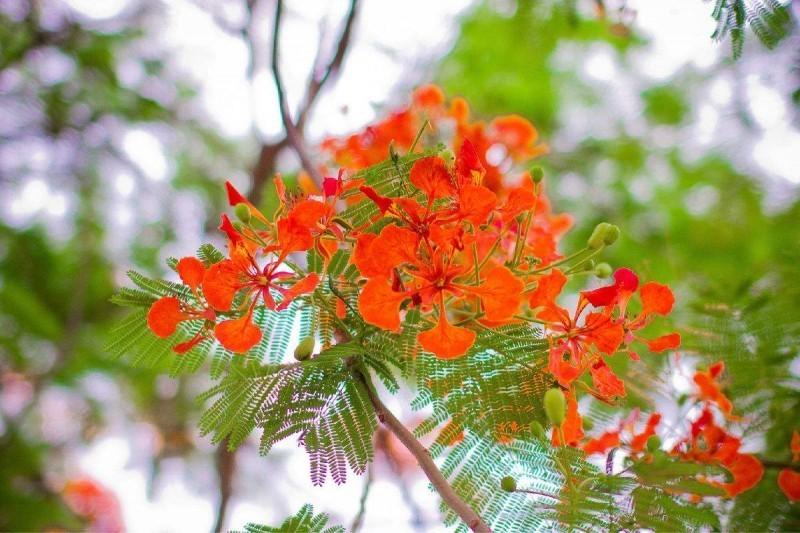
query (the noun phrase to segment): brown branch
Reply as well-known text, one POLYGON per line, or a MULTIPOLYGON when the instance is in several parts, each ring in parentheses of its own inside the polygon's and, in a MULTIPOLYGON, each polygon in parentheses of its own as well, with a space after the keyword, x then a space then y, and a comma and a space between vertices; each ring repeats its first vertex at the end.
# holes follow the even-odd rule
POLYGON ((358 0, 351 0, 348 12, 346 16, 343 28, 338 40, 335 53, 320 77, 318 76, 315 68, 310 81, 303 103, 299 110, 297 122, 297 128, 301 131, 303 131, 309 113, 316 99, 328 81, 336 78, 340 71, 348 48, 351 40, 353 26, 358 12, 358 0))
POLYGON ((475 511, 457 494, 434 462, 428 451, 399 420, 386 407, 381 401, 368 377, 360 369, 354 369, 354 373, 364 386, 377 416, 381 423, 389 429, 415 458, 433 486, 437 491, 443 500, 473 531, 486 533, 492 531, 489 527, 475 511))
POLYGON ((793 464, 789 462, 768 460, 764 459, 760 459, 760 461, 765 468, 783 469, 786 468, 795 468, 800 469, 800 464, 793 464))
POLYGON ((217 509, 215 522, 212 532, 217 533, 223 531, 226 519, 229 502, 233 492, 233 480, 236 468, 236 450, 232 451, 228 450, 228 440, 224 439, 218 446, 215 456, 215 464, 218 476, 220 498, 217 509))
POLYGON ((279 68, 279 37, 283 5, 283 0, 277 0, 276 4, 272 42, 271 66, 278 97, 281 117, 289 144, 298 156, 303 166, 317 184, 322 184, 322 176, 314 165, 310 157, 301 133, 292 120, 284 87, 279 68))
MULTIPOLYGON (((315 102, 325 85, 335 80, 340 72, 352 35, 352 31, 358 10, 358 0, 352 0, 332 58, 324 70, 317 69, 318 60, 315 64, 304 99, 299 109, 295 130, 301 140, 306 123, 315 102)), ((281 114, 287 134, 283 139, 273 143, 265 143, 261 145, 257 161, 251 172, 251 185, 248 199, 258 206, 263 196, 264 188, 277 169, 277 160, 281 151, 290 145, 297 151, 294 144, 290 143, 289 133, 284 116, 284 104, 281 103, 281 114)), ((250 29, 243 34, 250 51, 250 74, 255 67, 254 48, 250 29)), ((249 21, 248 28, 250 27, 256 0, 248 0, 249 21)), ((276 35, 273 35, 273 57, 277 54, 276 35)), ((277 72, 275 60, 273 61, 273 74, 277 72)), ((276 75, 276 85, 281 82, 280 77, 276 75)), ((282 82, 279 87, 279 98, 282 91, 282 82)), ((308 169, 313 176, 313 167, 308 169)), ((319 57, 323 48, 320 44, 319 57)), ((276 12, 281 7, 276 5, 276 12)), ((276 17, 276 24, 281 21, 276 17)), ((289 117, 288 109, 285 116, 289 117)))

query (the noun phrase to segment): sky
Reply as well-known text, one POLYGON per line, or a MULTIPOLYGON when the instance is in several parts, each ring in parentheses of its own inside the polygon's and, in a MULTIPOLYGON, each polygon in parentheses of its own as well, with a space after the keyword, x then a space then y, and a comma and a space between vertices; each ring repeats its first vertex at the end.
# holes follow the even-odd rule
MULTIPOLYGON (((409 0, 402 3, 366 0, 359 15, 352 44, 340 80, 320 98, 307 130, 311 142, 356 130, 378 117, 389 106, 401 104, 409 90, 434 75, 436 61, 446 53, 456 37, 459 19, 474 3, 470 0, 409 0)), ((114 490, 120 499, 130 532, 209 530, 214 518, 214 472, 207 463, 167 460, 163 466, 162 481, 153 500, 147 499, 148 459, 157 445, 154 429, 140 421, 130 425, 123 397, 110 383, 97 376, 86 386, 100 393, 118 415, 107 434, 86 449, 76 450, 76 460, 83 470, 114 490)), ((269 45, 265 37, 251 85, 247 78, 247 50, 242 40, 218 28, 211 16, 191 0, 169 0, 157 45, 174 51, 175 67, 197 81, 204 109, 226 137, 244 142, 275 139, 281 129, 274 85, 266 64, 269 45)), ((243 471, 254 473, 240 486, 231 508, 228 525, 238 527, 249 521, 276 523, 305 502, 312 502, 347 525, 355 514, 364 481, 353 476, 344 486, 310 486, 307 457, 291 441, 279 446, 268 459, 257 457, 251 447, 239 454, 243 471), (282 495, 270 493, 271 477, 290 478, 282 495)), ((714 24, 708 15, 711 5, 697 0, 630 0, 627 5, 638 13, 634 23, 638 31, 650 37, 650 44, 631 57, 638 71, 653 80, 665 80, 686 67, 713 69, 730 50, 709 38, 714 24)), ((800 133, 792 124, 792 114, 771 79, 756 71, 746 56, 739 66, 745 73, 746 104, 755 121, 755 129, 725 148, 734 152, 745 142, 752 150, 739 151, 740 164, 779 182, 800 184, 800 133)), ((329 43, 337 33, 348 3, 342 0, 288 1, 281 43, 281 65, 291 106, 298 104, 322 29, 329 43)), ((33 178, 21 184, 17 193, 0 200, 3 216, 22 226, 39 215, 55 221, 69 214, 73 202, 65 192, 52 188, 45 179, 33 178)), ((705 95, 700 95, 692 133, 700 151, 718 145, 736 89, 730 76, 722 75, 705 95)), ((408 531, 410 512, 397 485, 386 472, 377 471, 364 526, 367 531, 408 531)), ((134 128, 124 134, 120 145, 150 181, 167 184, 173 166, 158 136, 144 128, 134 128)), ((609 49, 599 45, 582 65, 574 65, 588 79, 606 86, 612 108, 629 115, 635 126, 638 110, 630 107, 617 56, 609 49)), ((135 221, 147 208, 136 203, 137 180, 122 170, 110 177, 115 192, 114 223, 131 234, 137 231, 135 221)), ((93 19, 111 18, 136 0, 67 0, 76 15, 93 19)), ((436 502, 422 477, 408 478, 413 497, 436 532, 436 502)), ((573 137, 555 141, 568 144, 583 135, 602 133, 604 124, 587 121, 585 115, 566 116, 565 130, 573 137)), ((177 255, 197 243, 202 230, 200 224, 179 229, 178 242, 165 249, 166 255, 177 255)), ((260 15, 259 33, 269 36, 271 12, 260 15)), ((223 9, 220 15, 234 22, 243 14, 223 9)), ((183 198, 185 210, 200 209, 197 200, 183 198)), ((394 399, 390 406, 399 411, 402 403, 394 399)), ((210 452, 208 438, 197 438, 210 452)), ((143 216, 158 217, 157 210, 143 216)), ((134 70, 120 76, 137 76, 134 70)), ((58 395, 48 400, 58 405, 58 395)))

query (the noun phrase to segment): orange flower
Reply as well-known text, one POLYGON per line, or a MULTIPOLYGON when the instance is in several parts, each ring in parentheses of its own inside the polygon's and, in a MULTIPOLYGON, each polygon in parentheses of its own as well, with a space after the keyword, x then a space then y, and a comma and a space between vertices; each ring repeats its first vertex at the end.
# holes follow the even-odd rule
MULTIPOLYGON (((636 341, 645 343, 652 352, 660 352, 670 349, 677 349, 680 345, 680 334, 673 332, 651 340, 635 336, 635 332, 647 326, 655 315, 669 315, 674 305, 674 295, 668 286, 650 281, 638 288, 639 280, 635 273, 623 267, 614 273, 614 284, 589 291, 585 291, 580 294, 596 307, 603 307, 605 313, 610 315, 615 309, 619 309, 625 331, 625 338, 626 344, 636 341), (634 318, 625 317, 628 303, 633 295, 638 291, 642 306, 640 313, 634 318)), ((639 358, 634 353, 629 352, 634 359, 639 358)))
POLYGON ((538 156, 547 153, 548 149, 546 145, 537 145, 538 133, 535 127, 527 120, 517 115, 509 115, 494 119, 491 124, 491 130, 494 141, 503 144, 506 148, 510 156, 516 160, 527 160, 538 156))
MULTIPOLYGON (((184 302, 173 296, 165 296, 153 303, 149 310, 147 317, 147 324, 150 330, 159 337, 166 338, 174 334, 181 322, 198 320, 214 322, 216 315, 214 310, 204 303, 198 290, 205 278, 207 271, 202 262, 193 257, 184 257, 178 262, 176 269, 184 284, 190 288, 194 295, 195 303, 184 302)), ((204 326, 191 340, 176 344, 172 349, 179 354, 185 353, 198 344, 207 336, 208 328, 204 326)))
POLYGON ((629 437, 624 445, 631 454, 635 456, 644 451, 647 442, 650 437, 656 434, 655 430, 661 419, 660 413, 653 413, 649 416, 643 431, 639 433, 635 433, 635 425, 639 418, 640 414, 637 408, 631 414, 628 419, 622 422, 617 430, 613 431, 606 431, 598 437, 587 441, 583 446, 584 451, 588 454, 603 454, 612 448, 623 445, 621 437, 624 431, 629 437))
POLYGON ((611 431, 609 432, 605 432, 598 437, 589 440, 581 447, 587 455, 596 454, 605 454, 607 451, 620 445, 620 431, 611 431))
POLYGON ((722 482, 711 480, 705 481, 711 485, 723 489, 729 497, 733 497, 755 486, 763 476, 764 470, 763 465, 755 456, 738 452, 742 442, 715 424, 713 415, 707 405, 699 418, 692 423, 691 430, 691 436, 677 444, 672 452, 684 459, 704 463, 720 465, 728 470, 732 478, 732 482, 722 482))
POLYGON ((282 310, 297 296, 314 291, 320 277, 314 273, 301 277, 280 269, 284 259, 289 252, 308 248, 314 241, 308 229, 315 221, 315 216, 321 212, 316 203, 305 203, 301 202, 285 218, 278 221, 278 245, 268 246, 265 250, 278 252, 277 257, 260 267, 254 254, 243 243, 245 239, 232 226, 227 216, 223 215, 221 228, 229 237, 229 258, 213 265, 206 274, 203 283, 203 292, 210 306, 219 311, 226 312, 230 311, 236 294, 242 291, 245 296, 244 305, 247 309, 243 317, 220 322, 215 329, 215 335, 223 346, 237 353, 245 352, 260 341, 260 330, 256 333, 257 328, 250 323, 255 306, 261 299, 268 308, 282 310), (274 301, 273 292, 282 294, 280 306, 274 301))
POLYGON ((624 333, 622 325, 616 323, 605 313, 590 313, 581 321, 581 317, 589 302, 582 297, 574 314, 570 317, 568 312, 557 304, 555 300, 566 282, 566 276, 557 269, 553 269, 550 273, 538 278, 536 287, 529 297, 531 309, 538 310, 536 316, 547 323, 547 328, 558 335, 551 342, 549 362, 549 370, 563 387, 567 387, 588 368, 592 368, 592 373, 595 385, 601 387, 597 392, 600 397, 609 398, 606 394, 617 395, 624 395, 624 386, 602 359, 602 355, 612 355, 622 343, 624 333))
POLYGON ((717 405, 726 417, 730 417, 733 409, 732 403, 722 391, 722 387, 717 380, 725 368, 723 361, 720 361, 710 366, 708 370, 704 371, 698 371, 694 374, 693 381, 698 387, 697 397, 703 401, 711 402, 717 405))

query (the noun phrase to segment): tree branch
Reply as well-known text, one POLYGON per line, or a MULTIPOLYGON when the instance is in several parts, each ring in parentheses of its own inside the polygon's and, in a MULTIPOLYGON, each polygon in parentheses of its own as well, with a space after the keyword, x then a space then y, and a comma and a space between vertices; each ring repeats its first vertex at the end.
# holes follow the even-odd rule
POLYGON ((278 97, 281 117, 288 141, 300 159, 301 164, 317 184, 322 184, 322 177, 310 158, 308 151, 301 134, 291 117, 284 87, 279 68, 279 37, 281 20, 283 8, 283 0, 277 0, 274 19, 274 26, 272 40, 272 47, 271 66, 278 97))
POLYGON ((301 131, 303 131, 309 113, 316 99, 327 82, 332 79, 335 79, 341 69, 352 35, 352 31, 358 10, 358 0, 351 0, 349 8, 342 31, 337 42, 336 51, 321 76, 317 76, 316 68, 312 75, 303 104, 300 108, 297 121, 297 128, 301 131))
POLYGON ((473 509, 458 495, 438 468, 427 450, 413 435, 386 407, 382 402, 367 375, 361 369, 354 369, 354 374, 364 385, 376 414, 381 423, 389 429, 415 458, 431 483, 445 502, 474 532, 490 533, 491 529, 473 509))

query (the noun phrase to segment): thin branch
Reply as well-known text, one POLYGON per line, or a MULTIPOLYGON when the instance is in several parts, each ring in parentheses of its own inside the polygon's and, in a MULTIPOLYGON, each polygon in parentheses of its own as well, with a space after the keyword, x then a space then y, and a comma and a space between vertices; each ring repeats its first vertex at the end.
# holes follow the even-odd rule
POLYGON ((374 477, 373 469, 371 465, 368 465, 365 478, 362 492, 359 503, 359 509, 353 521, 350 529, 351 533, 357 533, 362 527, 366 510, 366 503, 374 477))
POLYGON ((476 512, 457 494, 434 462, 428 451, 399 420, 386 407, 380 399, 367 375, 361 369, 354 369, 354 374, 363 384, 378 418, 400 441, 415 458, 425 474, 442 499, 473 531, 485 533, 492 532, 490 528, 476 512))
POLYGON ((288 141, 298 156, 303 166, 317 184, 322 184, 322 176, 313 164, 301 134, 291 117, 284 87, 279 68, 279 38, 283 4, 283 0, 277 0, 274 19, 274 26, 272 40, 272 47, 271 66, 275 84, 278 95, 281 118, 285 129, 288 141))
POLYGON ((218 476, 220 501, 219 499, 216 515, 215 523, 212 530, 213 533, 223 532, 230 500, 233 493, 233 480, 236 469, 236 450, 232 451, 228 450, 228 439, 224 439, 218 446, 215 456, 215 465, 218 476))
POLYGON ((315 70, 312 74, 310 82, 302 105, 299 110, 297 122, 297 128, 301 131, 303 131, 309 113, 316 99, 328 81, 336 78, 341 69, 345 56, 351 40, 353 26, 358 12, 358 0, 351 0, 348 12, 346 16, 342 31, 339 37, 334 55, 320 77, 315 70))

